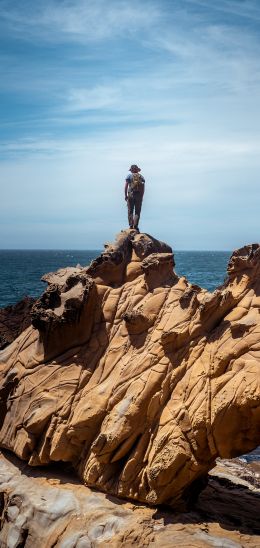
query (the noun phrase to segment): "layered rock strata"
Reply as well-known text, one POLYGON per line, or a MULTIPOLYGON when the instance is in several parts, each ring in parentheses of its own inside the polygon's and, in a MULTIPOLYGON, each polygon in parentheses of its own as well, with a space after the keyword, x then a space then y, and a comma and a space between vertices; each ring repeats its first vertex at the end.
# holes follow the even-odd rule
POLYGON ((175 274, 172 249, 148 235, 129 230, 121 232, 114 244, 107 245, 104 252, 89 267, 64 269, 46 276, 48 288, 32 309, 32 325, 1 353, 0 384, 1 407, 0 426, 0 444, 33 466, 62 461, 71 463, 83 482, 108 493, 150 504, 166 503, 181 508, 196 495, 217 457, 230 458, 254 449, 260 442, 260 244, 247 246, 233 253, 228 266, 228 277, 224 285, 212 294, 175 274))
POLYGON ((129 547, 141 548, 146 547, 171 548, 175 546, 186 548, 222 547, 229 548, 256 548, 259 544, 259 490, 245 481, 232 478, 229 471, 228 479, 217 476, 217 469, 213 470, 207 487, 199 497, 197 503, 190 513, 174 513, 120 500, 89 489, 72 479, 70 475, 57 471, 57 467, 41 468, 34 469, 10 455, 0 455, 0 548, 55 548, 93 548, 110 546, 114 548, 129 547))

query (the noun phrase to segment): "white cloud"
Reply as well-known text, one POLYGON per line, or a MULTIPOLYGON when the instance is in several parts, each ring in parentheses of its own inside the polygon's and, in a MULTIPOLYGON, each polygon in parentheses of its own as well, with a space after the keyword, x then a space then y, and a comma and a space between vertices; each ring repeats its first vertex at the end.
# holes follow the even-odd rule
POLYGON ((187 170, 198 166, 207 168, 211 166, 215 169, 221 166, 232 165, 232 162, 244 162, 250 157, 260 158, 260 139, 235 136, 213 138, 205 140, 201 136, 191 135, 189 139, 180 140, 178 127, 171 127, 156 125, 149 130, 143 129, 136 129, 132 130, 126 129, 110 131, 100 135, 73 139, 37 139, 22 139, 4 144, 0 143, 0 151, 2 155, 9 153, 16 157, 17 153, 22 153, 24 158, 30 159, 35 158, 35 152, 38 158, 51 158, 55 155, 61 161, 64 156, 75 157, 85 151, 91 156, 95 150, 95 155, 105 156, 115 161, 123 158, 127 159, 131 155, 137 155, 147 163, 158 164, 157 156, 163 163, 166 159, 170 164, 174 162, 174 166, 183 167, 187 170), (185 163, 188 157, 190 162, 185 163))
MULTIPOLYGON (((7 126, 11 137, 2 138, 0 172, 1 181, 5 181, 0 204, 1 233, 0 248, 8 239, 8 229, 13 233, 10 245, 31 246, 33 241, 47 247, 53 242, 53 247, 100 247, 102 240, 113 237, 115 232, 126 225, 125 204, 122 197, 124 176, 130 163, 140 163, 147 180, 147 190, 142 218, 142 228, 166 240, 173 234, 176 248, 232 248, 259 237, 259 190, 258 175, 260 166, 259 99, 260 87, 259 40, 250 27, 224 23, 216 24, 209 15, 214 9, 186 11, 189 2, 156 2, 105 1, 37 2, 28 18, 29 1, 18 4, 0 1, 1 12, 7 28, 21 39, 36 41, 44 58, 30 57, 26 43, 27 55, 16 59, 3 55, 1 59, 6 76, 1 83, 1 89, 12 93, 29 104, 37 100, 33 116, 29 107, 23 116, 11 119, 7 126), (245 216, 245 200, 249 197, 248 212, 245 216), (15 126, 19 132, 23 137, 15 137, 15 126)), ((253 8, 253 3, 243 2, 243 9, 253 8)), ((233 9, 239 9, 240 2, 229 2, 233 9)), ((221 9, 227 9, 227 2, 221 2, 221 9)), ((193 6, 206 4, 194 1, 193 6)))
POLYGON ((73 89, 69 92, 68 99, 68 110, 73 111, 92 110, 101 109, 117 105, 120 98, 120 93, 119 86, 102 86, 100 85, 93 88, 87 89, 73 89))
POLYGON ((210 2, 210 3, 206 0, 186 0, 188 3, 206 8, 208 10, 218 11, 224 13, 231 14, 245 18, 251 19, 255 21, 260 19, 260 13, 259 4, 258 0, 254 1, 248 0, 239 1, 227 0, 221 0, 218 2, 210 2))
POLYGON ((82 248, 100 248, 105 240, 114 238, 114 233, 127 226, 126 208, 123 197, 124 179, 130 164, 134 162, 140 164, 147 181, 147 187, 142 216, 142 229, 174 244, 177 249, 193 249, 206 248, 231 249, 248 242, 257 240, 259 233, 258 209, 259 195, 258 175, 260 164, 260 141, 235 139, 205 141, 193 139, 180 141, 170 128, 157 127, 155 132, 137 131, 111 132, 103 138, 99 136, 86 139, 33 142, 21 142, 13 145, 16 159, 0 164, 0 179, 5 182, 2 190, 0 207, 1 229, 0 247, 6 247, 6 242, 15 247, 35 247, 37 240, 40 247, 82 248), (247 218, 245 227, 243 221, 245 214, 245 201, 247 201, 247 218), (9 227, 16 226, 16 231, 9 227), (17 151, 21 154, 19 161, 17 151))
POLYGON ((109 0, 76 0, 72 3, 68 0, 57 2, 49 0, 45 2, 40 0, 36 3, 28 2, 24 4, 14 6, 13 2, 2 2, 1 17, 14 33, 25 33, 23 39, 40 39, 55 42, 63 42, 67 40, 84 43, 97 42, 120 36, 134 34, 151 26, 161 16, 156 4, 149 2, 148 7, 146 2, 141 4, 135 0, 130 3, 126 0, 109 0), (149 16, 146 15, 149 7, 149 16))

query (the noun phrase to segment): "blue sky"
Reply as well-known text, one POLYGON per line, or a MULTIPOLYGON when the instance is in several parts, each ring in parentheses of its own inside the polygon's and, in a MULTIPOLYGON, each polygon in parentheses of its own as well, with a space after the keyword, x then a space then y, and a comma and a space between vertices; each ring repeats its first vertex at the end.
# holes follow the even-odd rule
POLYGON ((139 163, 147 182, 140 229, 168 242, 176 249, 233 249, 259 240, 260 96, 260 4, 258 0, 220 0, 216 4, 207 0, 172 0, 148 1, 126 0, 21 1, 0 0, 0 58, 1 70, 0 93, 0 172, 1 190, 0 213, 0 248, 101 248, 104 242, 113 240, 115 234, 127 226, 126 207, 123 197, 124 180, 131 163, 139 163))

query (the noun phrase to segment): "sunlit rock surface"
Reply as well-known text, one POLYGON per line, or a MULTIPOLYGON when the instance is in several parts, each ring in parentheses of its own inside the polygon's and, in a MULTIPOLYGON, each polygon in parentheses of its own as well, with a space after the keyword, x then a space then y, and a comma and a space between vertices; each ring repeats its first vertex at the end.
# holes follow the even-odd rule
POLYGON ((233 253, 228 266, 228 277, 224 285, 212 294, 175 275, 173 254, 170 247, 145 234, 131 230, 121 232, 114 243, 106 246, 104 253, 86 268, 69 268, 44 276, 49 285, 32 310, 32 325, 0 354, 1 401, 0 444, 33 466, 62 461, 70 463, 84 483, 111 494, 151 504, 166 503, 181 509, 197 495, 209 470, 214 466, 217 457, 231 458, 254 449, 260 442, 260 244, 247 246, 233 253))
POLYGON ((146 547, 170 548, 179 546, 186 548, 222 547, 229 548, 256 548, 259 544, 259 491, 249 482, 232 477, 232 468, 225 469, 223 463, 212 471, 207 488, 202 492, 192 511, 183 513, 173 513, 165 509, 158 509, 139 504, 135 504, 91 490, 72 478, 70 474, 59 471, 61 466, 33 469, 10 454, 0 455, 0 491, 1 495, 0 514, 0 548, 51 548, 93 548, 110 546, 114 548, 131 547, 141 548, 146 547))

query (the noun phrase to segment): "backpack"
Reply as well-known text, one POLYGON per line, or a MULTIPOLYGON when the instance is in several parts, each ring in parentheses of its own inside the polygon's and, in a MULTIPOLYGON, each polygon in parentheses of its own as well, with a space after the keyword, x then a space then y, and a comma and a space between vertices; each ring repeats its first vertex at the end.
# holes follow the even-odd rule
POLYGON ((143 189, 143 185, 142 176, 138 173, 133 173, 132 176, 131 184, 130 185, 131 191, 136 192, 136 191, 140 191, 143 189))

